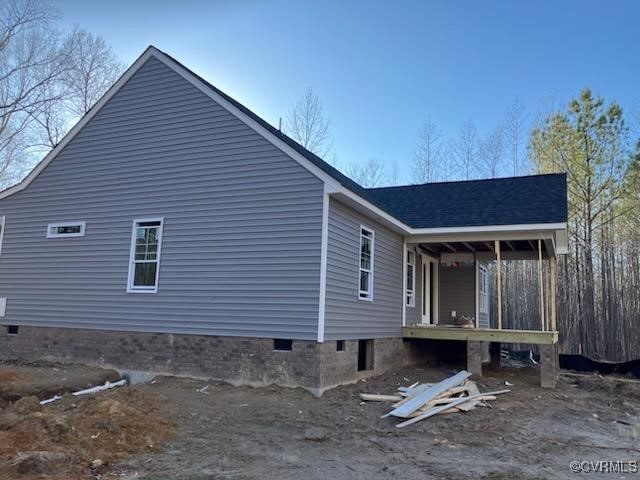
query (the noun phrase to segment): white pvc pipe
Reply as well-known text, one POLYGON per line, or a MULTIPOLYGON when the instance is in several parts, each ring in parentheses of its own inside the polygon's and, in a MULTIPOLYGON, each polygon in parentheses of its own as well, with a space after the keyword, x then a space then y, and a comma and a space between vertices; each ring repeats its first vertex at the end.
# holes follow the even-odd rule
MULTIPOLYGON (((72 395, 76 396, 95 393, 113 388, 119 387, 127 385, 127 379, 122 379, 113 383, 108 381, 103 385, 97 386, 82 390, 74 392, 72 392, 72 395)), ((54 397, 41 401, 40 404, 43 405, 57 401, 63 397, 56 395, 54 397)))

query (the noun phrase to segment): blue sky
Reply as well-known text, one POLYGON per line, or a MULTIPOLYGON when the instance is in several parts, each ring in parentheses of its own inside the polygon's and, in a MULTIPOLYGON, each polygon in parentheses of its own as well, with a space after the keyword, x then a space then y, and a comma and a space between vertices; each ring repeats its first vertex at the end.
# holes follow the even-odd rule
POLYGON ((429 115, 448 138, 456 135, 465 119, 473 119, 481 135, 496 127, 516 97, 525 105, 530 119, 554 105, 562 105, 586 86, 607 99, 615 99, 627 110, 640 104, 640 57, 638 53, 640 1, 448 1, 384 2, 275 0, 271 1, 112 1, 56 0, 64 26, 79 25, 105 37, 124 62, 131 63, 150 43, 164 50, 275 125, 309 86, 320 96, 330 120, 338 161, 346 163, 375 158, 398 163, 402 180, 408 180, 418 129, 429 115))

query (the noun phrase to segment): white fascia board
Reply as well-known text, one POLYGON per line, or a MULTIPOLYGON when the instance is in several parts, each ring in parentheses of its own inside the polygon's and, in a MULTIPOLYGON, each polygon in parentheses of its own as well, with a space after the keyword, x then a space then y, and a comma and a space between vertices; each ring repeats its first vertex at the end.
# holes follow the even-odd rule
POLYGON ((528 224, 475 226, 461 227, 424 228, 411 229, 410 235, 430 235, 464 233, 489 232, 522 232, 541 231, 562 230, 568 228, 566 223, 544 223, 540 224, 528 224))
POLYGON ((319 297, 318 325, 317 342, 320 343, 324 342, 325 336, 325 319, 327 268, 328 246, 329 201, 329 194, 324 191, 323 198, 321 233, 320 270, 319 297))

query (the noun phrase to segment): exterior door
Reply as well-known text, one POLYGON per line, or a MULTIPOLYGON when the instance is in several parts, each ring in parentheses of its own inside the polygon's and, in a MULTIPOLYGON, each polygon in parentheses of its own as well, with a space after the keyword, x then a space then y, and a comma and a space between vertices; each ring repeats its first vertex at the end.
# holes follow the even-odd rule
POLYGON ((431 257, 422 254, 421 261, 421 280, 422 278, 421 287, 421 316, 423 324, 438 324, 438 288, 439 284, 438 277, 438 261, 431 257))

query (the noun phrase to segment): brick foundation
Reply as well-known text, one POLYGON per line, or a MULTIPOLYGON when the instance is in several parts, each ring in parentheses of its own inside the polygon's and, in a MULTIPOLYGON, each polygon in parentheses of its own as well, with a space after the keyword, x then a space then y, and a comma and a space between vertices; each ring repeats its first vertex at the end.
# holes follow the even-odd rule
POLYGON ((137 370, 179 375, 203 377, 226 381, 238 385, 262 386, 272 384, 290 387, 302 387, 317 395, 332 387, 382 373, 388 370, 424 361, 426 353, 418 344, 404 341, 400 338, 375 339, 373 349, 373 370, 358 371, 358 340, 345 340, 344 351, 337 351, 336 340, 319 343, 313 341, 293 340, 291 351, 274 351, 272 338, 231 337, 55 328, 32 327, 20 326, 18 335, 8 335, 5 330, 0 335, 0 359, 39 360, 82 363, 125 370, 137 370))

